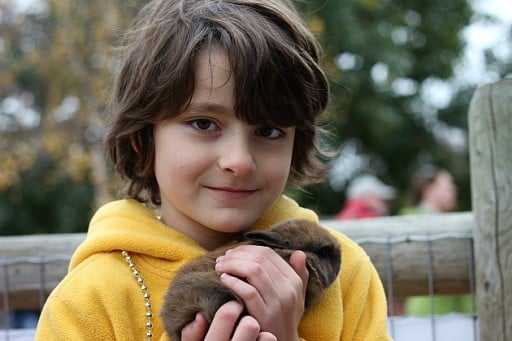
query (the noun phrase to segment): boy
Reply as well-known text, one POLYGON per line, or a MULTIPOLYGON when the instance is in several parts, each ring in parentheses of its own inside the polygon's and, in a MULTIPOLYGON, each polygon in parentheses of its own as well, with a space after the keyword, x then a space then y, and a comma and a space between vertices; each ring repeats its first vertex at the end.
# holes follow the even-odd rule
MULTIPOLYGON (((282 195, 287 185, 297 186, 322 180, 324 153, 317 143, 317 117, 326 109, 329 93, 328 83, 319 65, 319 50, 316 42, 293 8, 272 0, 190 0, 176 1, 160 0, 151 2, 143 8, 137 24, 128 38, 110 106, 111 123, 106 140, 107 151, 117 170, 127 181, 125 199, 106 204, 92 218, 87 238, 72 257, 69 273, 54 291, 45 305, 37 331, 36 340, 114 340, 167 339, 158 313, 170 280, 181 266, 192 258, 233 240, 239 232, 265 228, 293 217, 318 221, 315 214, 282 195), (147 206, 159 207, 158 217, 147 206)), ((378 276, 367 256, 358 246, 343 235, 334 232, 342 246, 342 274, 326 291, 321 302, 304 313, 304 293, 308 278, 303 251, 296 251, 288 263, 267 247, 247 246, 232 249, 218 259, 216 267, 224 283, 241 297, 244 303, 228 302, 219 309, 210 326, 200 313, 182 332, 182 340, 389 340, 386 329, 386 302, 378 276), (244 307, 249 314, 239 319, 244 307)))

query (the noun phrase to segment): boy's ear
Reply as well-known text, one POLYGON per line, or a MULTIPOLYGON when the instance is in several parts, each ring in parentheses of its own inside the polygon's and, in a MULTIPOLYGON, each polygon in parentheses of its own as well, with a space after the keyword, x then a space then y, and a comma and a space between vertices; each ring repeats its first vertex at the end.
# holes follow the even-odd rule
POLYGON ((285 248, 288 246, 288 242, 282 238, 282 236, 277 233, 270 231, 249 231, 244 234, 245 239, 253 241, 260 245, 278 248, 285 248))

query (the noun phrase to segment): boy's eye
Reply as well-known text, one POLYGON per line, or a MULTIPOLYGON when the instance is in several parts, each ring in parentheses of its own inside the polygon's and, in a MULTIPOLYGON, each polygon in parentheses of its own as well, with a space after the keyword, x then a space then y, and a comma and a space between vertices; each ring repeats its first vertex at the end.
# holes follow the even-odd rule
POLYGON ((271 127, 259 127, 257 131, 257 135, 270 139, 277 139, 284 135, 285 134, 283 130, 279 128, 271 127))
POLYGON ((194 119, 196 120, 189 121, 188 124, 193 128, 203 132, 210 132, 215 131, 219 128, 218 127, 216 123, 209 119, 194 119))

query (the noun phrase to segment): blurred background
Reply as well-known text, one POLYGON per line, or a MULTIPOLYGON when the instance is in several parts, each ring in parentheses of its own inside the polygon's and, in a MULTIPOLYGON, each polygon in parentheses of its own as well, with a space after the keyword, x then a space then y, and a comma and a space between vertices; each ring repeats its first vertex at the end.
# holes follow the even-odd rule
MULTIPOLYGON (((467 130, 467 111, 473 91, 481 84, 512 75, 512 7, 507 0, 309 0, 301 0, 298 4, 311 29, 321 42, 325 54, 323 63, 332 84, 332 102, 321 123, 333 134, 324 142, 339 152, 327 181, 302 191, 293 190, 288 193, 303 205, 314 209, 324 218, 332 217, 345 202, 347 184, 359 174, 372 173, 397 190, 397 195, 391 204, 390 214, 396 214, 405 203, 412 174, 424 163, 431 163, 451 171, 458 190, 456 211, 471 210, 467 130)), ((89 219, 97 206, 116 197, 120 183, 104 159, 101 143, 104 132, 104 105, 108 97, 112 72, 116 69, 113 47, 117 45, 123 32, 145 1, 129 0, 0 0, 0 234, 5 235, 86 231, 89 219)))

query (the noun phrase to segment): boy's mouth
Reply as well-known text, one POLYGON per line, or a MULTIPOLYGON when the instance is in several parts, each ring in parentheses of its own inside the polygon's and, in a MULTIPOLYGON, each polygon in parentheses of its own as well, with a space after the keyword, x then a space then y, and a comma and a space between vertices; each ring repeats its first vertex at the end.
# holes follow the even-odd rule
POLYGON ((205 186, 205 188, 212 192, 215 196, 220 198, 224 200, 240 200, 249 199, 253 194, 257 192, 257 190, 253 189, 238 187, 225 187, 221 186, 217 187, 213 186, 205 186))

